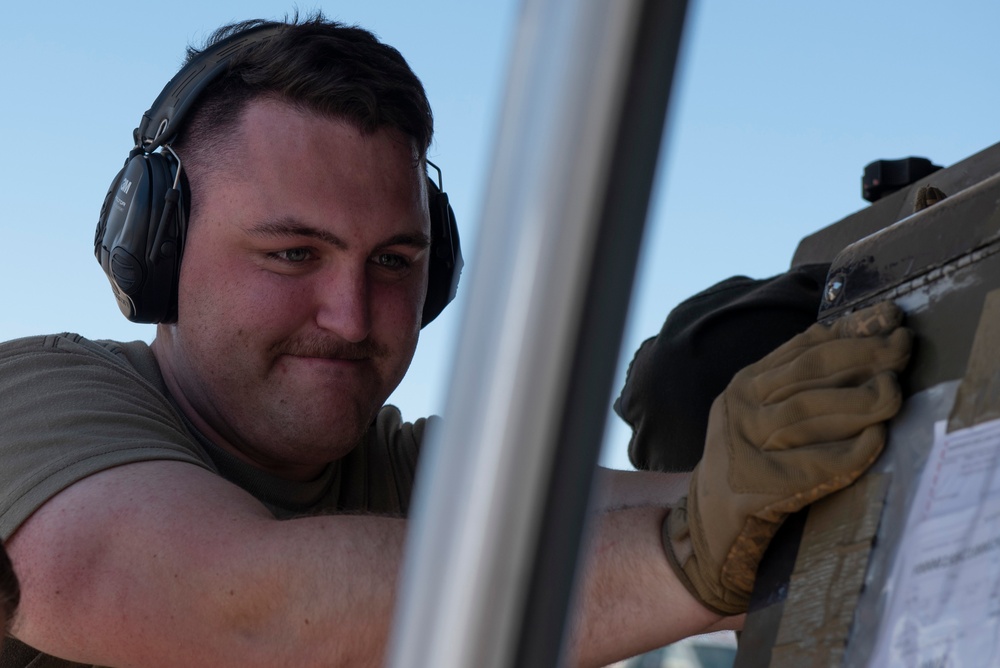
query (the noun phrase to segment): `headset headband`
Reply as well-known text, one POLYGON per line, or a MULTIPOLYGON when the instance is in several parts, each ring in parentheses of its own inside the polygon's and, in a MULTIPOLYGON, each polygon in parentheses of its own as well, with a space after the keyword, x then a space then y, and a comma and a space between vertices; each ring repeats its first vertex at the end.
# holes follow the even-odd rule
POLYGON ((137 147, 148 153, 153 151, 171 138, 176 132, 174 128, 186 115, 188 110, 206 86, 213 81, 228 65, 232 55, 252 43, 267 41, 285 29, 285 25, 262 25, 247 30, 227 38, 200 53, 173 77, 143 116, 134 134, 137 147))

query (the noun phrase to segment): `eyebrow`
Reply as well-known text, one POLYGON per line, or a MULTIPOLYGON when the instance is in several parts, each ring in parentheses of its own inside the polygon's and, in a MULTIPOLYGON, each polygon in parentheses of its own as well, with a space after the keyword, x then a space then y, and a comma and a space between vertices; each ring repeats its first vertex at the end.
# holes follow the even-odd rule
MULTIPOLYGON (((311 238, 336 247, 346 249, 348 245, 344 240, 328 231, 311 226, 293 218, 284 218, 276 220, 262 222, 252 227, 247 231, 254 237, 302 237, 311 238)), ((381 242, 380 247, 401 245, 421 249, 428 248, 431 244, 430 238, 424 233, 402 233, 393 236, 381 242)))

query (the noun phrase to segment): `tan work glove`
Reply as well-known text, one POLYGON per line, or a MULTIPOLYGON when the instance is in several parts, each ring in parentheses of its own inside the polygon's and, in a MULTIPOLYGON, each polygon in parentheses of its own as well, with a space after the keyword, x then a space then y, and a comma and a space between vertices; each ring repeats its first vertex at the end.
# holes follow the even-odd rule
POLYGON ((671 510, 663 526, 663 540, 668 559, 682 582, 705 606, 724 615, 746 611, 761 556, 786 515, 852 483, 875 461, 884 446, 885 428, 882 423, 897 413, 903 399, 894 375, 908 363, 912 334, 900 326, 903 312, 888 301, 844 317, 828 327, 818 323, 738 373, 711 407, 704 456, 692 474, 688 497, 671 510))

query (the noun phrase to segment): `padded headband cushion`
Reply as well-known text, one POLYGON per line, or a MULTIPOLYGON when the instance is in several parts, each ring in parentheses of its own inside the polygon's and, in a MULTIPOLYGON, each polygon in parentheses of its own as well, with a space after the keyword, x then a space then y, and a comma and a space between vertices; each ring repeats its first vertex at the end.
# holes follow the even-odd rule
POLYGON ((282 25, 263 25, 251 28, 227 38, 200 53, 183 67, 167 84, 144 115, 135 131, 137 145, 141 145, 147 152, 151 152, 173 137, 179 129, 190 108, 204 89, 224 72, 234 54, 254 43, 265 43, 286 28, 282 25))

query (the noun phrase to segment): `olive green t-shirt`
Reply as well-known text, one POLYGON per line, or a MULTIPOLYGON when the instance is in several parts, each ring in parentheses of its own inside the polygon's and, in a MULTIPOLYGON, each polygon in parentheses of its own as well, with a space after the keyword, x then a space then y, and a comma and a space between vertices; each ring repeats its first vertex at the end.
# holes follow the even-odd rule
MULTIPOLYGON (((274 477, 246 463, 213 444, 185 418, 170 397, 148 344, 141 342, 90 341, 74 333, 26 338, 0 344, 0 535, 5 541, 32 513, 61 490, 94 473, 123 464, 153 460, 179 460, 211 471, 251 493, 279 519, 308 514, 363 512, 405 515, 408 509, 420 446, 428 419, 405 424, 395 406, 382 408, 363 442, 347 456, 329 465, 317 479, 306 482, 294 482, 274 477)), ((41 655, 36 651, 9 637, 0 656, 0 668, 53 668, 79 665, 41 655)))

